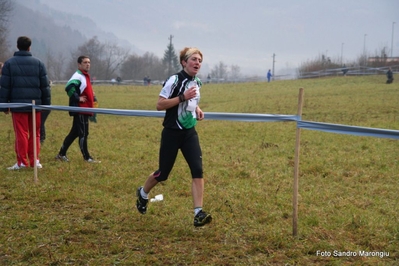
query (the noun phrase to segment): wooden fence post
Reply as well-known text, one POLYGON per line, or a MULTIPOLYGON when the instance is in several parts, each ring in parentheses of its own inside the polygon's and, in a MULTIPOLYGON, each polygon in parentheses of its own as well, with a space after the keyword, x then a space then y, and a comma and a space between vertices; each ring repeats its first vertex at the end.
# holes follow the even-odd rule
MULTIPOLYGON (((299 179, 299 165, 300 143, 300 136, 301 130, 297 125, 296 134, 296 139, 294 169, 294 174, 293 195, 293 236, 297 236, 298 232, 298 201, 299 179)), ((298 116, 300 120, 302 115, 303 99, 303 88, 299 88, 298 105, 298 116)))

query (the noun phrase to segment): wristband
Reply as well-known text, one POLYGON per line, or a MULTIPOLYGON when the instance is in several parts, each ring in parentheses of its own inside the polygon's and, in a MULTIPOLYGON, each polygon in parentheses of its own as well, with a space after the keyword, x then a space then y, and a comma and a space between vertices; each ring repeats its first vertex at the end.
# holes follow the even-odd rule
POLYGON ((180 102, 184 102, 185 101, 185 97, 184 94, 180 94, 182 95, 179 95, 179 100, 180 102))

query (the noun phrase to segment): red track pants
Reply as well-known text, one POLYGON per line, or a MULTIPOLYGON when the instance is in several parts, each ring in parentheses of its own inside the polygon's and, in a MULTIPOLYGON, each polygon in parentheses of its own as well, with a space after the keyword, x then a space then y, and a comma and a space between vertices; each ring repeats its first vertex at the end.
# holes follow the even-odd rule
MULTIPOLYGON (((15 137, 15 150, 17 157, 17 161, 18 165, 24 164, 25 166, 29 166, 33 167, 35 162, 34 161, 33 135, 33 118, 32 113, 28 112, 13 112, 12 115, 15 137)), ((36 145, 37 149, 36 152, 37 160, 39 160, 40 146, 40 135, 41 113, 36 111, 36 145)))

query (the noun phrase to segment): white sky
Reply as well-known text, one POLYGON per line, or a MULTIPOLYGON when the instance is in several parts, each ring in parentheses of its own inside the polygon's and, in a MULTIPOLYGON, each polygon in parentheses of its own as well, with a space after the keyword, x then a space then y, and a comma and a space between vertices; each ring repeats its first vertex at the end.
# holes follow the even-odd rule
POLYGON ((338 61, 343 55, 343 61, 354 60, 362 54, 364 49, 370 55, 374 55, 384 47, 387 47, 390 55, 393 29, 394 31, 393 56, 399 56, 399 0, 230 0, 201 0, 195 1, 166 0, 39 0, 54 9, 86 16, 93 20, 105 31, 112 32, 122 39, 125 39, 143 51, 151 52, 162 58, 169 41, 169 35, 173 35, 173 43, 177 52, 186 46, 196 46, 204 53, 203 73, 221 61, 227 65, 239 65, 243 74, 266 75, 267 70, 272 68, 273 61, 272 54, 276 53, 276 75, 280 69, 298 67, 301 63, 324 54, 338 61))

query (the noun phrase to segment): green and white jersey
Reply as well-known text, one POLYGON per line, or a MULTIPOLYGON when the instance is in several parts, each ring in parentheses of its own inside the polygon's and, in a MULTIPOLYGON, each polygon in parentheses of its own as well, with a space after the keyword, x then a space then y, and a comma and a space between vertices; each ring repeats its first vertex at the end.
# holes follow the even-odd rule
POLYGON ((197 96, 191 100, 182 102, 175 106, 171 108, 166 110, 163 125, 165 128, 178 129, 182 130, 191 128, 195 126, 197 122, 195 108, 199 104, 200 98, 200 90, 202 83, 198 77, 194 76, 195 77, 190 76, 182 70, 178 73, 171 76, 164 82, 163 87, 159 95, 161 97, 168 99, 172 98, 177 97, 182 94, 196 83, 197 91, 197 96))

